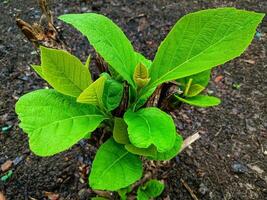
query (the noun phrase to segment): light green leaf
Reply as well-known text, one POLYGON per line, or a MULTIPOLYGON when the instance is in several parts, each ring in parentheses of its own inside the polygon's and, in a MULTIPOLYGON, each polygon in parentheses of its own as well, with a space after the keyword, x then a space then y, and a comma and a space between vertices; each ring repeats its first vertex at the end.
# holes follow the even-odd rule
POLYGON ((220 8, 216 9, 209 9, 189 14, 181 18, 175 25, 160 46, 150 69, 151 80, 149 84, 148 88, 154 87, 164 82, 181 78, 196 74, 222 64, 236 57, 241 55, 251 42, 255 33, 256 28, 263 18, 264 14, 234 9, 236 8, 220 8))
POLYGON ((149 107, 151 108, 147 108, 141 109, 136 112, 129 110, 124 114, 124 119, 128 127, 128 135, 131 143, 135 146, 139 148, 147 148, 151 145, 154 144, 159 152, 164 152, 170 150, 173 146, 175 141, 176 129, 173 120, 170 116, 159 109, 154 107, 149 107))
POLYGON ((101 108, 103 108, 103 103, 102 99, 105 82, 107 80, 106 76, 102 76, 100 77, 90 85, 81 93, 77 99, 77 102, 82 103, 91 104, 97 106, 98 106, 101 108))
POLYGON ((128 137, 127 126, 127 125, 122 118, 119 118, 115 117, 114 121, 113 136, 114 139, 117 143, 122 144, 126 144, 130 142, 128 137))
POLYGON ((130 144, 126 144, 125 147, 127 150, 128 151, 132 153, 137 155, 146 156, 155 157, 157 154, 157 150, 155 146, 153 145, 152 145, 147 148, 140 148, 133 146, 135 145, 130 144))
POLYGON ((144 65, 149 69, 152 64, 152 61, 143 56, 141 53, 137 52, 135 52, 136 58, 138 62, 138 63, 142 63, 144 65))
POLYGON ((181 148, 183 143, 183 139, 182 136, 177 134, 176 137, 176 139, 173 147, 168 151, 162 153, 158 152, 156 152, 156 154, 152 156, 147 157, 152 160, 156 160, 161 161, 169 160, 175 157, 179 152, 181 148))
POLYGON ((119 144, 114 141, 113 138, 108 139, 99 149, 97 153, 93 162, 92 169, 89 178, 89 182, 90 186, 94 189, 115 191, 128 186, 136 181, 141 178, 142 174, 142 162, 139 157, 128 152, 124 147, 124 145, 119 144))
POLYGON ((94 131, 105 118, 99 110, 95 106, 76 103, 75 98, 63 95, 53 90, 48 90, 44 89, 32 92, 22 96, 16 104, 16 112, 21 121, 20 126, 29 136, 30 149, 36 154, 40 156, 50 156, 63 151, 69 148, 83 138, 90 132, 94 131))
POLYGON ((197 84, 193 84, 189 89, 188 93, 187 93, 186 97, 192 97, 197 95, 205 89, 206 88, 201 85, 197 84))
POLYGON ((54 88, 59 92, 70 96, 77 97, 83 90, 87 88, 92 81, 91 76, 89 72, 87 67, 85 67, 79 59, 65 51, 61 50, 47 48, 40 46, 41 54, 41 60, 42 72, 44 76, 46 81, 54 88))
POLYGON ((182 86, 185 86, 191 78, 192 80, 192 84, 198 84, 204 87, 204 88, 208 85, 210 78, 211 74, 211 70, 210 69, 205 71, 204 71, 197 74, 196 74, 186 77, 179 79, 176 81, 182 84, 182 86))
POLYGON ((124 89, 122 84, 114 80, 110 79, 105 82, 103 94, 102 98, 104 107, 109 111, 111 111, 115 109, 120 105, 123 94, 123 89, 124 89))
POLYGON ((153 179, 151 180, 149 180, 144 186, 140 186, 138 189, 137 194, 137 200, 147 200, 158 197, 163 191, 164 189, 164 184, 157 180, 153 179))
POLYGON ((33 65, 33 63, 31 66, 40 77, 45 80, 42 67, 37 65, 33 65))
POLYGON ((131 192, 132 189, 131 186, 127 186, 129 187, 123 188, 117 191, 120 197, 120 200, 127 200, 127 193, 131 192))
POLYGON ((199 95, 192 97, 188 98, 184 98, 180 97, 177 95, 174 96, 179 100, 183 102, 194 106, 203 107, 207 107, 219 105, 221 102, 222 101, 218 98, 211 96, 199 95))
POLYGON ((132 78, 133 76, 134 69, 138 62, 136 58, 135 52, 130 42, 120 28, 109 19, 105 16, 93 13, 86 13, 82 14, 68 14, 60 16, 59 19, 63 20, 63 21, 72 25, 87 37, 91 44, 96 50, 112 68, 116 70, 128 83, 134 86, 134 83, 132 78))

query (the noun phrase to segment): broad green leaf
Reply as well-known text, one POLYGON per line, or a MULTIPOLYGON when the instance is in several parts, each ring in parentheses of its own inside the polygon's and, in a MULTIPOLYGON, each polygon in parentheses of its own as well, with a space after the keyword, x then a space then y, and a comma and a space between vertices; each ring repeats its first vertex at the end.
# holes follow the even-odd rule
POLYGON ((189 89, 188 93, 187 93, 186 97, 192 97, 197 95, 205 89, 206 88, 201 85, 197 84, 193 84, 189 89))
POLYGON ((251 42, 255 33, 256 28, 263 18, 264 14, 242 10, 238 10, 234 8, 219 8, 217 9, 209 9, 189 14, 181 18, 175 25, 160 46, 150 69, 150 75, 151 79, 148 88, 154 87, 164 82, 181 78, 196 74, 222 64, 236 57, 241 55, 251 42))
POLYGON ((149 180, 144 186, 140 186, 138 189, 137 194, 137 200, 150 200, 150 199, 158 197, 163 191, 164 189, 164 184, 157 180, 153 179, 151 180, 149 180))
POLYGON ((116 116, 114 120, 113 137, 114 139, 117 143, 122 144, 128 144, 130 142, 128 137, 127 126, 127 125, 122 118, 118 118, 116 116))
POLYGON ((179 79, 176 81, 182 84, 182 86, 184 86, 188 83, 189 79, 192 79, 192 84, 198 84, 204 87, 204 88, 208 85, 210 78, 211 74, 211 70, 210 69, 205 71, 204 71, 197 74, 196 74, 186 77, 179 79))
POLYGON ((144 57, 141 53, 137 52, 135 52, 136 58, 138 62, 138 63, 142 63, 144 65, 149 69, 152 63, 152 61, 144 57))
POLYGON ((157 150, 155 146, 153 145, 152 145, 147 148, 140 148, 133 146, 135 145, 130 144, 126 144, 125 147, 127 150, 128 151, 134 154, 144 156, 155 157, 157 154, 157 150))
POLYGON ((79 59, 67 52, 62 50, 52 49, 40 46, 41 54, 41 60, 42 72, 44 76, 46 81, 54 88, 59 92, 70 96, 77 97, 83 90, 87 88, 92 81, 91 76, 88 70, 82 63, 79 59))
POLYGON ((31 66, 39 76, 45 80, 42 67, 37 65, 33 65, 33 63, 31 66))
POLYGON ((120 105, 123 94, 123 89, 124 89, 122 84, 114 80, 110 79, 105 82, 103 94, 102 99, 104 107, 109 111, 111 111, 118 107, 120 105))
POLYGON ((105 76, 102 76, 100 77, 90 85, 81 93, 77 99, 77 102, 82 103, 91 104, 103 108, 103 103, 102 99, 104 88, 105 83, 107 79, 105 76))
POLYGON ((176 129, 173 120, 170 116, 159 109, 154 107, 147 108, 141 109, 136 112, 129 110, 124 114, 124 119, 128 127, 128 134, 131 144, 139 148, 147 148, 152 144, 156 146, 159 152, 164 152, 170 150, 173 146, 175 141, 176 129))
POLYGON ((69 148, 83 138, 90 132, 94 131, 105 118, 99 110, 95 106, 76 103, 75 98, 63 95, 53 90, 42 89, 27 94, 21 97, 16 104, 16 112, 21 122, 20 126, 29 136, 30 149, 36 154, 40 156, 50 156, 63 151, 69 148))
POLYGON ((183 139, 182 136, 177 134, 176 137, 176 139, 173 147, 168 151, 162 153, 158 152, 153 156, 148 156, 149 159, 154 160, 162 161, 169 160, 176 156, 179 152, 181 148, 183 143, 183 139))
POLYGON ((177 95, 174 96, 179 100, 183 102, 194 106, 203 107, 207 107, 219 105, 221 102, 222 101, 218 98, 211 96, 199 95, 192 97, 188 98, 184 98, 180 97, 177 95))
POLYGON ((141 178, 142 174, 142 162, 139 157, 128 152, 124 147, 124 145, 119 144, 114 141, 113 138, 108 139, 99 149, 97 153, 93 162, 92 169, 89 178, 89 182, 90 186, 94 189, 115 191, 128 186, 141 178))
POLYGON ((134 86, 133 79, 132 80, 134 69, 138 62, 136 58, 135 52, 130 42, 120 28, 109 19, 105 16, 93 13, 85 13, 83 14, 68 14, 60 16, 59 19, 63 21, 72 25, 87 37, 90 43, 96 50, 112 68, 116 70, 119 74, 133 86, 134 86))
POLYGON ((146 66, 141 63, 139 63, 135 68, 133 78, 136 85, 141 88, 145 86, 150 80, 148 70, 146 66))

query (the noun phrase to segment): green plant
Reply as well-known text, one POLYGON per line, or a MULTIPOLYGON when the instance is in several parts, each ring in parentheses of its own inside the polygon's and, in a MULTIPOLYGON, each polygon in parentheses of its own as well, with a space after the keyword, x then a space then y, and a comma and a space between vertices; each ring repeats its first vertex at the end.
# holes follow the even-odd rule
MULTIPOLYGON (((82 14, 67 14, 58 18, 72 25, 84 34, 98 53, 104 58, 108 65, 108 69, 99 75, 98 80, 92 80, 89 70, 90 56, 84 64, 77 58, 65 51, 41 47, 41 65, 32 65, 33 69, 55 89, 38 90, 25 95, 19 99, 16 105, 16 111, 21 121, 20 126, 29 136, 30 149, 38 156, 50 156, 66 150, 83 138, 87 138, 97 129, 106 133, 108 138, 99 148, 94 160, 89 178, 89 186, 96 190, 103 190, 118 191, 123 200, 130 189, 125 189, 142 177, 142 162, 140 155, 150 160, 169 160, 178 154, 181 149, 183 139, 177 132, 172 117, 163 111, 178 106, 177 101, 203 107, 218 105, 221 101, 215 97, 200 95, 209 82, 211 69, 228 61, 240 55, 252 41, 256 28, 263 18, 263 14, 229 8, 219 8, 206 10, 186 15, 178 21, 159 47, 153 62, 134 50, 130 42, 121 30, 109 19, 101 15, 92 13, 82 14)), ((158 196, 163 190, 163 185, 154 179, 138 189, 137 194, 139 200, 148 199, 158 196)))

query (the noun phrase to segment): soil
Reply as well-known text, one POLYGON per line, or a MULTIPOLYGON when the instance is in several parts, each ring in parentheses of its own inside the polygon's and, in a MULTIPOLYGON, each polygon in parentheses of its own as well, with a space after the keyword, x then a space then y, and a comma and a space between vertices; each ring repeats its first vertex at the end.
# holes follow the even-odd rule
MULTIPOLYGON (((178 130, 185 137, 197 132, 201 133, 201 138, 178 156, 159 170, 158 178, 163 180, 166 184, 166 189, 159 199, 173 199, 189 200, 193 199, 189 191, 193 192, 198 199, 230 200, 262 200, 267 199, 267 84, 266 55, 267 23, 266 18, 259 28, 257 35, 248 50, 240 57, 228 63, 213 70, 213 78, 206 92, 222 98, 221 105, 213 108, 203 109, 184 105, 178 110, 173 111, 178 130), (186 183, 190 189, 186 189, 186 183)), ((30 68, 29 64, 39 62, 33 45, 27 41, 15 24, 15 16, 19 14, 21 18, 32 22, 38 21, 40 14, 36 0, 0 0, 0 7, 0 126, 2 130, 0 134, 0 165, 9 160, 15 160, 16 165, 12 166, 12 176, 6 181, 0 180, 0 190, 8 200, 48 199, 51 193, 58 194, 60 199, 68 200, 89 199, 95 195, 88 187, 86 177, 96 150, 86 141, 82 141, 71 149, 53 157, 43 158, 34 155, 29 151, 27 136, 18 127, 18 122, 14 109, 15 103, 19 97, 28 92, 48 86, 30 68)), ((65 13, 77 13, 94 11, 106 15, 119 24, 133 43, 135 49, 152 59, 160 43, 175 22, 182 16, 193 11, 209 8, 229 6, 266 13, 267 9, 267 1, 261 0, 238 0, 234 1, 218 0, 96 0, 89 1, 72 0, 58 0, 50 3, 56 17, 65 13)), ((84 61, 87 55, 93 51, 84 37, 59 21, 55 21, 57 25, 62 27, 67 45, 84 61)), ((6 174, 0 172, 1 177, 6 174)))

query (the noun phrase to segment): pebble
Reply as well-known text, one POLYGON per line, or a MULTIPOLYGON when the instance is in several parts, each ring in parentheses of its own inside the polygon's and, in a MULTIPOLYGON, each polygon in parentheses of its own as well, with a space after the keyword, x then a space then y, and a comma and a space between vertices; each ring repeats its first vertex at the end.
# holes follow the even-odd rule
POLYGON ((200 194, 201 193, 203 195, 205 195, 209 190, 206 185, 205 185, 202 183, 201 183, 198 190, 200 194))
POLYGON ((244 165, 238 162, 234 162, 236 163, 232 164, 231 168, 233 172, 239 174, 243 174, 247 172, 248 170, 247 166, 244 165))
POLYGON ((91 193, 89 189, 84 188, 82 189, 78 192, 79 199, 81 200, 85 200, 89 199, 91 193))
POLYGON ((13 163, 11 160, 7 160, 6 162, 1 165, 1 171, 4 172, 8 171, 11 167, 13 163))

